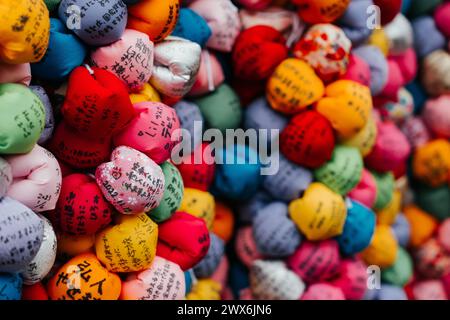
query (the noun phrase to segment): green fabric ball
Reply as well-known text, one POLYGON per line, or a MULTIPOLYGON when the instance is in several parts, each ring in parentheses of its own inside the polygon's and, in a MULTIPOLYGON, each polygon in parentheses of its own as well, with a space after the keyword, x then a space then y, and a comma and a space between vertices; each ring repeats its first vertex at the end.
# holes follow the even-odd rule
POLYGON ((382 269, 381 276, 382 281, 399 287, 403 287, 411 278, 413 274, 413 262, 409 254, 406 250, 399 246, 396 260, 394 264, 390 267, 386 269, 382 269))
POLYGON ((332 190, 342 195, 346 195, 350 191, 358 184, 361 178, 363 167, 363 161, 360 153, 357 148, 345 146, 336 146, 333 152, 331 160, 326 163, 322 166, 314 171, 314 174, 317 180, 328 186, 332 190))
POLYGON ((45 126, 45 109, 42 102, 28 87, 18 84, 0 84, 0 154, 21 154, 30 152, 37 142, 45 126))
POLYGON ((49 11, 51 12, 56 9, 61 1, 62 0, 44 0, 45 3, 49 11))
POLYGON ((428 14, 433 12, 435 8, 443 2, 442 0, 412 0, 411 3, 408 13, 408 16, 414 18, 419 16, 428 14))
POLYGON ((444 186, 437 188, 424 187, 424 186, 418 188, 415 193, 415 197, 416 201, 420 208, 442 221, 450 217, 450 190, 448 186, 444 184, 444 186))
POLYGON ((174 165, 167 161, 160 165, 164 175, 165 181, 165 190, 161 201, 158 207, 150 211, 149 215, 151 219, 158 223, 160 223, 170 218, 174 212, 178 209, 181 203, 183 197, 184 189, 183 181, 181 175, 179 171, 174 165))
POLYGON ((242 119, 242 110, 239 98, 237 95, 227 84, 223 84, 214 92, 206 96, 193 100, 199 107, 203 117, 206 123, 209 128, 218 128, 224 135, 226 129, 235 129, 239 127, 242 119))
POLYGON ((375 210, 382 210, 391 202, 395 185, 395 179, 392 173, 387 173, 383 174, 374 172, 372 172, 376 182, 377 188, 377 192, 376 199, 374 207, 375 210))

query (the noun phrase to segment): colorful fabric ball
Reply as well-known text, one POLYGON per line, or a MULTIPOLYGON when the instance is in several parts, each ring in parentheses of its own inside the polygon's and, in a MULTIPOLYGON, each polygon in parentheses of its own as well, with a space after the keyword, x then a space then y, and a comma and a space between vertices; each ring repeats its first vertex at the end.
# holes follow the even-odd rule
POLYGON ((120 212, 124 214, 133 214, 147 212, 154 208, 158 207, 163 197, 165 182, 164 174, 160 167, 152 160, 142 153, 126 146, 122 146, 115 149, 112 153, 110 162, 104 163, 97 167, 95 175, 97 183, 106 199, 120 212))
POLYGON ((280 149, 284 156, 291 161, 299 165, 312 168, 316 168, 321 166, 331 158, 335 143, 334 133, 330 122, 326 118, 316 111, 307 111, 297 115, 291 119, 289 123, 280 135, 280 149))
POLYGON ((304 281, 309 284, 311 284, 328 280, 338 274, 340 263, 338 243, 334 240, 325 240, 327 241, 315 242, 304 241, 293 255, 288 258, 287 263, 290 269, 291 269, 304 281))
POLYGON ((41 61, 46 52, 49 44, 50 26, 50 20, 49 13, 44 1, 40 0, 34 2, 30 0, 21 0, 14 2, 7 0, 2 0, 0 4, 2 8, 1 19, 3 22, 0 31, 0 41, 1 45, 0 56, 0 60, 7 63, 16 64, 41 61), (26 20, 20 18, 27 16, 26 20))
POLYGON ((66 78, 72 71, 74 69, 82 64, 87 54, 87 49, 83 43, 74 35, 73 35, 59 19, 55 18, 50 18, 50 35, 49 46, 42 60, 31 65, 33 75, 43 79, 57 81, 66 78), (60 49, 64 47, 64 51, 60 49))
POLYGON ((290 58, 285 60, 277 67, 267 83, 266 97, 273 109, 279 112, 287 114, 294 114, 299 112, 308 106, 318 101, 324 94, 324 86, 321 80, 315 73, 313 68, 307 63, 298 59, 290 58))
POLYGON ((97 2, 93 3, 87 0, 62 0, 58 10, 58 14, 61 21, 85 43, 90 46, 105 46, 119 40, 126 28, 128 15, 126 6, 122 0, 112 0, 106 3, 97 2), (80 16, 76 19, 72 19, 74 14, 80 16), (72 5, 78 6, 78 11, 72 7, 72 5))
POLYGON ((296 57, 305 61, 314 69, 320 78, 326 82, 334 80, 346 72, 349 62, 349 56, 351 48, 351 42, 340 28, 330 24, 316 24, 309 29, 305 35, 295 46, 293 50, 296 57))
POLYGON ((51 216, 53 224, 66 233, 74 235, 87 235, 94 234, 108 225, 111 221, 112 211, 112 207, 105 199, 100 188, 93 177, 83 174, 72 174, 62 178, 61 194, 54 212, 51 216))
POLYGON ((127 272, 140 271, 149 267, 155 257, 158 238, 158 225, 151 220, 146 214, 124 215, 119 216, 114 226, 110 226, 96 234, 95 247, 96 257, 105 265, 106 269, 112 272, 127 272))
POLYGON ((158 232, 158 238, 157 255, 175 263, 179 265, 183 271, 188 270, 201 261, 208 251, 210 245, 210 241, 208 229, 204 220, 183 212, 175 212, 172 217, 159 225, 158 232))
POLYGON ((176 25, 171 34, 171 35, 183 38, 199 44, 203 48, 211 36, 212 32, 205 19, 198 14, 192 10, 188 8, 182 8, 179 12, 179 17, 176 25))
POLYGON ((70 75, 66 96, 61 110, 65 122, 86 138, 95 138, 93 139, 108 137, 124 127, 135 115, 126 87, 113 73, 94 67, 92 69, 85 67, 77 67, 70 75))
POLYGON ((346 207, 342 197, 331 190, 321 183, 315 182, 308 187, 301 198, 293 201, 289 205, 289 213, 291 218, 295 223, 301 232, 305 235, 308 240, 313 241, 325 240, 341 234, 343 230, 346 217, 346 207))
POLYGON ((337 239, 341 252, 348 256, 361 252, 367 247, 368 247, 371 241, 375 230, 376 218, 375 214, 372 210, 356 201, 347 202, 347 216, 342 233, 337 239), (360 227, 364 225, 364 229, 360 227))
POLYGON ((259 252, 265 256, 273 258, 286 257, 294 253, 295 250, 301 242, 301 236, 294 223, 288 216, 288 207, 286 204, 279 202, 274 202, 259 210, 253 221, 253 235, 259 252))
POLYGON ((332 158, 322 166, 314 171, 314 175, 317 181, 321 182, 332 190, 342 195, 346 195, 351 190, 358 184, 361 178, 363 167, 363 163, 362 158, 359 152, 356 148, 343 146, 336 146, 333 152, 332 158))
POLYGON ((135 149, 145 154, 158 164, 162 163, 170 158, 173 148, 180 142, 181 136, 175 136, 174 132, 180 128, 180 122, 174 109, 160 102, 143 102, 134 105, 134 111, 136 115, 128 124, 113 137, 115 146, 127 146, 135 149))
POLYGON ((41 100, 28 88, 19 84, 0 84, 0 109, 2 112, 2 117, 0 117, 0 154, 18 154, 27 153, 31 151, 38 140, 45 127, 45 109, 41 100))
POLYGON ((27 206, 35 212, 40 212, 52 210, 55 208, 58 199, 60 195, 61 185, 61 170, 58 161, 51 152, 37 145, 28 153, 21 155, 9 156, 4 158, 10 163, 13 181, 9 187, 7 195, 27 206))
POLYGON ((247 80, 263 80, 269 78, 275 69, 281 62, 287 58, 288 53, 288 49, 285 44, 285 40, 282 34, 274 28, 267 26, 255 26, 245 30, 238 36, 233 49, 233 54, 234 74, 238 77, 247 80))
POLYGON ((91 64, 96 67, 109 71, 114 74, 126 84, 131 90, 135 90, 141 88, 144 84, 148 82, 152 74, 153 69, 154 51, 154 46, 147 35, 136 30, 126 29, 119 40, 107 46, 100 47, 91 53, 90 58, 91 64))

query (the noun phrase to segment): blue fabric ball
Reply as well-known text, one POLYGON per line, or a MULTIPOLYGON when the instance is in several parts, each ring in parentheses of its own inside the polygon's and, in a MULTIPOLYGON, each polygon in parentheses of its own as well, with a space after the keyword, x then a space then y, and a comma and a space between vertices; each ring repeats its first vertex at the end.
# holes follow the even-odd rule
POLYGON ((266 128, 267 132, 266 140, 269 146, 272 138, 278 138, 278 135, 271 137, 271 130, 277 130, 280 132, 285 128, 288 123, 289 119, 285 116, 277 112, 272 108, 271 108, 266 99, 267 98, 262 97, 254 101, 245 109, 244 120, 244 129, 253 129, 257 130, 266 128))
POLYGON ((362 251, 370 244, 375 229, 376 221, 375 212, 354 200, 351 200, 347 202, 347 216, 342 234, 336 238, 337 239, 341 252, 345 255, 352 255, 362 251))
POLYGON ((238 144, 230 145, 221 150, 216 150, 216 161, 220 161, 224 164, 217 164, 215 177, 211 191, 216 196, 232 200, 243 200, 248 199, 256 193, 262 181, 261 168, 261 164, 259 160, 257 152, 250 147, 238 144), (231 163, 226 163, 228 159, 232 159, 231 163))
POLYGON ((172 35, 175 36, 190 40, 190 41, 195 42, 201 46, 204 47, 211 36, 212 32, 210 28, 205 19, 192 10, 188 8, 182 8, 179 14, 179 18, 175 27, 173 31, 172 30, 172 35))
POLYGON ((86 44, 92 46, 104 46, 110 44, 119 40, 125 30, 127 24, 128 14, 127 5, 121 0, 97 1, 85 0, 62 0, 58 12, 59 18, 66 24, 69 20, 70 30, 74 33, 86 44), (77 11, 71 10, 73 5, 77 6, 81 10, 77 11), (80 21, 80 24, 74 23, 77 17, 80 21))
POLYGON ((425 103, 428 99, 428 96, 418 79, 417 79, 412 82, 406 85, 406 89, 412 94, 414 102, 414 108, 415 106, 414 113, 419 115, 425 103))
POLYGON ((205 126, 203 123, 203 117, 199 108, 195 103, 187 101, 182 100, 177 103, 173 106, 178 117, 180 122, 180 127, 190 134, 190 141, 188 136, 184 137, 181 143, 181 146, 186 153, 192 153, 202 143, 202 139, 203 129, 205 126))
POLYGON ((264 207, 273 201, 273 198, 265 191, 259 191, 249 199, 246 201, 242 202, 241 201, 237 207, 238 217, 238 221, 245 224, 252 223, 253 219, 257 214, 258 210, 264 207))
POLYGON ((193 269, 196 277, 201 278, 206 278, 211 277, 214 272, 217 268, 224 254, 225 248, 225 244, 223 240, 214 234, 215 233, 210 232, 210 245, 207 253, 205 257, 196 265, 195 265, 193 269))
POLYGON ((49 46, 44 58, 40 62, 31 64, 32 72, 33 76, 44 79, 57 81, 62 80, 68 76, 72 70, 82 64, 87 54, 87 50, 83 43, 74 35, 70 33, 63 23, 59 19, 51 18, 51 22, 49 46))
POLYGON ((296 249, 300 244, 301 240, 301 236, 295 224, 288 216, 288 207, 285 203, 279 202, 274 202, 259 210, 253 222, 253 235, 259 252, 266 256, 275 258, 286 257, 294 253, 296 249))
POLYGON ((400 246, 405 247, 407 247, 408 244, 410 239, 411 230, 409 222, 403 214, 398 214, 394 223, 392 226, 393 231, 400 246))
POLYGON ((388 63, 384 55, 377 46, 370 45, 364 45, 353 50, 353 53, 362 58, 369 65, 371 72, 371 82, 370 87, 372 95, 376 96, 377 95, 382 92, 388 80, 388 63))
POLYGON ((412 23, 414 34, 414 44, 416 52, 419 58, 423 58, 427 55, 436 50, 441 49, 445 47, 447 43, 446 39, 442 33, 438 29, 433 18, 430 16, 424 16, 415 19, 412 23))
POLYGON ((21 298, 23 281, 19 274, 11 273, 0 273, 0 300, 20 300, 21 298))
POLYGON ((403 288, 392 285, 386 284, 381 284, 380 289, 368 289, 364 298, 364 300, 408 300, 405 292, 403 288))
POLYGON ((297 165, 285 158, 283 155, 279 154, 279 168, 277 173, 273 175, 269 175, 265 177, 263 184, 264 189, 268 191, 274 199, 288 202, 297 199, 307 188, 313 181, 313 173, 307 169, 297 165))
POLYGON ((352 42, 353 46, 359 45, 366 41, 374 31, 367 27, 367 19, 362 17, 368 17, 367 12, 367 8, 373 5, 373 0, 354 0, 350 2, 350 3, 346 11, 337 23, 342 29, 346 35, 352 42))

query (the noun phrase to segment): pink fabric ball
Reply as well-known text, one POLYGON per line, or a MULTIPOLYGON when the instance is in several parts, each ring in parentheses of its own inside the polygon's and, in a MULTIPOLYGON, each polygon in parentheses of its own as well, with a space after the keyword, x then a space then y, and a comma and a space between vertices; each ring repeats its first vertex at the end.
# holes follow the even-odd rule
POLYGON ((447 219, 443 221, 439 227, 438 232, 438 240, 441 246, 449 253, 450 253, 450 218, 447 218, 447 219))
POLYGON ((207 22, 212 32, 212 35, 206 44, 209 48, 225 52, 230 52, 232 49, 235 41, 241 29, 241 24, 238 13, 237 7, 229 0, 216 0, 212 1, 208 0, 197 0, 188 7, 204 18, 207 22))
POLYGON ((201 54, 201 58, 200 67, 195 81, 193 86, 188 94, 188 96, 194 97, 204 95, 214 91, 223 83, 225 79, 223 71, 221 66, 215 55, 211 51, 203 50, 201 54))
POLYGON ((342 79, 351 80, 359 83, 366 86, 370 87, 371 72, 370 68, 367 62, 358 56, 351 53, 348 67, 346 73, 340 78, 342 79))
POLYGON ((305 283, 315 283, 330 279, 338 273, 340 262, 339 248, 336 240, 328 240, 317 242, 305 241, 299 246, 294 254, 287 259, 287 264, 291 270, 295 272, 305 283))
POLYGON ((156 102, 142 102, 134 105, 137 116, 124 128, 113 137, 114 144, 117 146, 128 146, 142 152, 158 164, 162 163, 170 158, 172 149, 179 143, 181 137, 172 139, 173 132, 180 128, 180 123, 177 115, 174 109, 162 103, 156 102))
POLYGON ((388 62, 388 79, 385 86, 382 91, 380 95, 384 97, 386 97, 390 99, 395 99, 397 96, 398 92, 400 89, 404 84, 404 79, 402 75, 401 70, 397 63, 389 59, 388 58, 387 64, 388 62))
POLYGON ((144 154, 129 147, 121 146, 115 149, 111 155, 111 161, 104 163, 97 167, 96 174, 96 180, 106 199, 120 212, 124 214, 135 214, 149 211, 158 206, 163 196, 165 185, 164 175, 161 168, 152 160, 144 154))
POLYGON ((418 68, 418 64, 416 52, 413 48, 409 48, 401 55, 395 55, 389 56, 389 60, 393 61, 398 64, 402 74, 404 81, 404 85, 414 80, 417 74, 418 68))
POLYGON ((376 182, 373 176, 367 169, 363 169, 361 179, 357 186, 349 192, 348 196, 352 199, 357 201, 369 208, 372 208, 375 204, 377 192, 377 187, 376 182))
POLYGON ((326 283, 318 283, 312 285, 308 287, 306 291, 302 296, 300 300, 346 300, 344 294, 341 289, 330 284, 326 283))
POLYGON ((435 22, 440 31, 448 38, 450 38, 450 3, 446 2, 441 5, 436 9, 434 14, 435 22))
POLYGON ((123 33, 121 39, 108 46, 97 48, 91 55, 91 60, 93 65, 109 71, 113 73, 126 84, 128 88, 137 90, 149 81, 152 74, 154 55, 154 46, 147 35, 136 30, 128 29, 123 33))
POLYGON ((417 148, 427 143, 431 139, 431 135, 422 118, 415 116, 416 117, 411 117, 404 122, 401 128, 402 132, 404 133, 410 144, 413 149, 417 148))
POLYGON ((54 210, 60 193, 62 177, 59 163, 52 153, 36 144, 30 153, 5 157, 11 166, 13 181, 9 188, 7 195, 27 206, 35 212, 40 212, 54 210))
POLYGON ((31 68, 29 63, 21 64, 8 64, 0 62, 0 83, 19 83, 24 85, 29 86, 31 79, 31 68))
POLYGON ((450 95, 443 95, 437 98, 429 100, 426 102, 424 110, 422 114, 423 119, 425 123, 432 133, 434 133, 437 137, 442 138, 450 139, 450 95))
POLYGON ((389 121, 390 122, 380 122, 377 124, 378 130, 377 138, 374 146, 370 154, 365 159, 366 166, 381 173, 390 171, 394 171, 404 164, 411 152, 411 148, 407 139, 394 123, 389 121))
POLYGON ((150 268, 144 270, 136 273, 132 273, 127 276, 126 280, 122 282, 121 300, 183 300, 185 295, 185 281, 184 274, 180 267, 176 264, 163 258, 156 256, 151 264, 150 268))
POLYGON ((393 99, 397 99, 398 92, 401 88, 414 79, 417 73, 418 67, 417 57, 415 52, 413 48, 409 48, 404 52, 400 55, 392 55, 388 57, 388 79, 387 83, 381 93, 381 95, 393 99))
POLYGON ((364 296, 366 292, 367 288, 367 267, 361 260, 357 259, 346 259, 341 262, 339 276, 329 283, 341 289, 345 296, 346 300, 361 300, 364 296))
POLYGON ((210 278, 221 284, 223 289, 225 289, 227 285, 228 279, 229 263, 228 259, 226 255, 223 255, 217 268, 210 278))
POLYGON ((258 252, 256 244, 253 235, 252 226, 248 226, 242 228, 238 230, 236 237, 235 247, 236 253, 242 263, 248 267, 250 267, 255 260, 263 259, 262 253, 258 252))
POLYGON ((414 285, 412 290, 413 296, 415 300, 447 300, 445 289, 442 282, 438 280, 427 280, 419 282, 414 285))

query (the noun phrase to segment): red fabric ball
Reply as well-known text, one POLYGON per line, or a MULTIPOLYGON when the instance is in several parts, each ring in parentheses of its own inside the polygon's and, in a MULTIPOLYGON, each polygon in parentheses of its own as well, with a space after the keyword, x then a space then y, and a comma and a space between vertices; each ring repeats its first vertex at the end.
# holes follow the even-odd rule
POLYGON ((41 282, 31 285, 24 285, 22 289, 22 300, 49 300, 49 298, 45 288, 41 282))
POLYGON ((136 115, 128 94, 128 90, 122 81, 116 77, 113 73, 96 67, 91 67, 95 74, 91 75, 87 68, 83 67, 78 67, 72 71, 69 79, 67 92, 65 100, 61 110, 66 123, 72 127, 83 136, 93 138, 100 138, 111 136, 118 130, 124 127, 136 115))
POLYGON ((81 137, 78 133, 68 126, 67 126, 64 121, 58 125, 50 142, 48 148, 58 159, 66 163, 74 168, 83 169, 96 167, 102 163, 108 161, 111 153, 112 145, 110 138, 94 139, 89 139, 81 137))
POLYGON ((203 259, 209 250, 210 240, 208 229, 204 220, 193 216, 184 212, 177 212, 169 219, 159 225, 158 243, 156 255, 178 264, 183 271, 190 269, 203 259))
POLYGON ((378 6, 381 10, 381 25, 385 25, 389 23, 396 17, 398 13, 400 13, 402 5, 402 0, 373 0, 374 4, 378 6))
POLYGON ((211 153, 211 149, 207 143, 202 143, 195 151, 186 157, 182 164, 176 165, 182 177, 185 188, 192 188, 204 191, 208 190, 213 181, 215 172, 215 167, 214 158, 211 153), (195 163, 195 154, 199 154, 197 157, 201 160, 200 163, 195 163))
POLYGON ((299 114, 293 117, 280 136, 280 147, 281 151, 289 160, 302 166, 313 168, 319 167, 330 159, 335 145, 335 139, 332 127, 329 121, 315 110, 311 110, 299 114))
POLYGON ((394 176, 395 179, 399 179, 406 175, 408 167, 407 168, 407 163, 403 162, 397 166, 393 172, 394 176))
POLYGON ((102 192, 94 178, 88 175, 79 173, 69 175, 63 178, 60 196, 55 209, 49 216, 54 226, 56 226, 63 232, 74 235, 90 235, 94 234, 108 225, 111 221, 112 207, 103 196, 102 192))
POLYGON ((288 49, 285 43, 286 41, 283 35, 278 31, 270 26, 258 25, 245 30, 237 38, 233 51, 233 58, 234 74, 241 79, 250 80, 262 80, 267 79, 281 62, 287 58, 288 54, 288 49))

